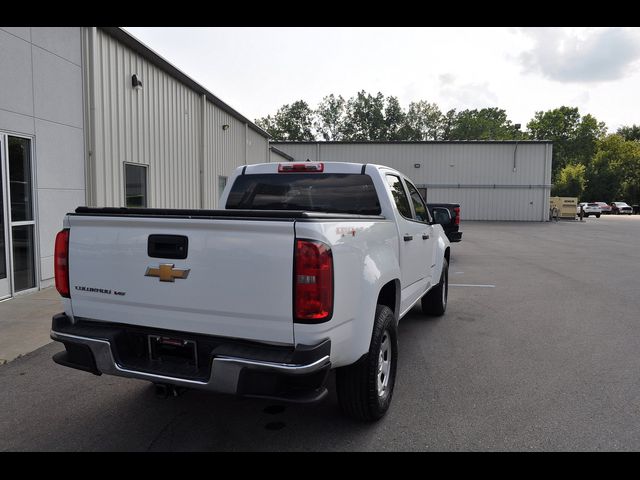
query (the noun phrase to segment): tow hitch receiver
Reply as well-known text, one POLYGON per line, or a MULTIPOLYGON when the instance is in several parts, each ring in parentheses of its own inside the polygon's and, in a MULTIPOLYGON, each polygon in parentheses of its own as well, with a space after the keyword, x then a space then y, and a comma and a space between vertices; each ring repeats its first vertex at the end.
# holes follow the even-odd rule
POLYGON ((165 399, 171 397, 178 397, 188 390, 183 387, 179 387, 174 385, 168 384, 164 384, 156 383, 154 384, 155 390, 155 394, 157 398, 165 399))

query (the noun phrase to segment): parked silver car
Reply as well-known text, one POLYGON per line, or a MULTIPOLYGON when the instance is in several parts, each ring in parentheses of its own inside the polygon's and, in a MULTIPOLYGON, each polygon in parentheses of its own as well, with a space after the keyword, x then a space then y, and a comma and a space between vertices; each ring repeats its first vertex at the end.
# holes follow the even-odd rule
POLYGON ((612 213, 617 214, 626 214, 631 215, 633 211, 632 207, 630 206, 625 202, 615 202, 611 203, 612 213))
POLYGON ((611 214, 612 212, 612 207, 608 204, 605 202, 594 202, 596 203, 601 207, 602 213, 603 214, 611 214))

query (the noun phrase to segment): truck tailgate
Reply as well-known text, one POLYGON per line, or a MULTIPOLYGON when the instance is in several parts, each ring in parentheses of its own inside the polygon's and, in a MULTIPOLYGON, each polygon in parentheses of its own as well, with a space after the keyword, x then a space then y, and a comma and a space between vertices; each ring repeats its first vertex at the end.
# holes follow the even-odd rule
POLYGON ((294 239, 294 221, 286 219, 269 220, 132 217, 70 215, 69 272, 72 311, 75 317, 220 336, 257 340, 283 344, 293 344, 292 287, 294 239), (185 259, 153 258, 148 255, 149 235, 179 235, 188 237, 188 253, 185 259), (176 278, 172 281, 161 281, 160 276, 145 276, 150 267, 156 275, 161 264, 165 264, 165 273, 172 269, 190 270, 186 278, 176 278))

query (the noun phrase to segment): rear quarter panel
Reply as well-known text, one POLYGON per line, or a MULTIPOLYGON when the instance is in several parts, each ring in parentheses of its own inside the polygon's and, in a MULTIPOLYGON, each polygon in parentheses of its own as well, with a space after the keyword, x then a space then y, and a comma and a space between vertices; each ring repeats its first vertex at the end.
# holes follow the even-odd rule
POLYGON ((389 220, 381 221, 311 222, 296 222, 296 238, 318 240, 329 244, 332 250, 334 265, 334 304, 333 315, 330 321, 319 324, 294 324, 294 335, 296 344, 314 344, 326 338, 331 338, 332 346, 331 356, 332 366, 337 367, 353 363, 369 350, 377 299, 381 289, 387 282, 400 278, 397 235, 395 224, 389 220))

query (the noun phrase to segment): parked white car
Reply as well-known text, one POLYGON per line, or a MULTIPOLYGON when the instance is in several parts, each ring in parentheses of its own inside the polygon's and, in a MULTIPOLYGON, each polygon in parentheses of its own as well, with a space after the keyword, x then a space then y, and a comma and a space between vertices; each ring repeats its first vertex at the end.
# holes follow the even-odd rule
POLYGON ((598 219, 602 213, 602 209, 598 203, 588 202, 583 202, 578 204, 577 209, 577 214, 579 217, 581 208, 582 207, 584 211, 584 217, 588 217, 591 215, 595 215, 598 219))

